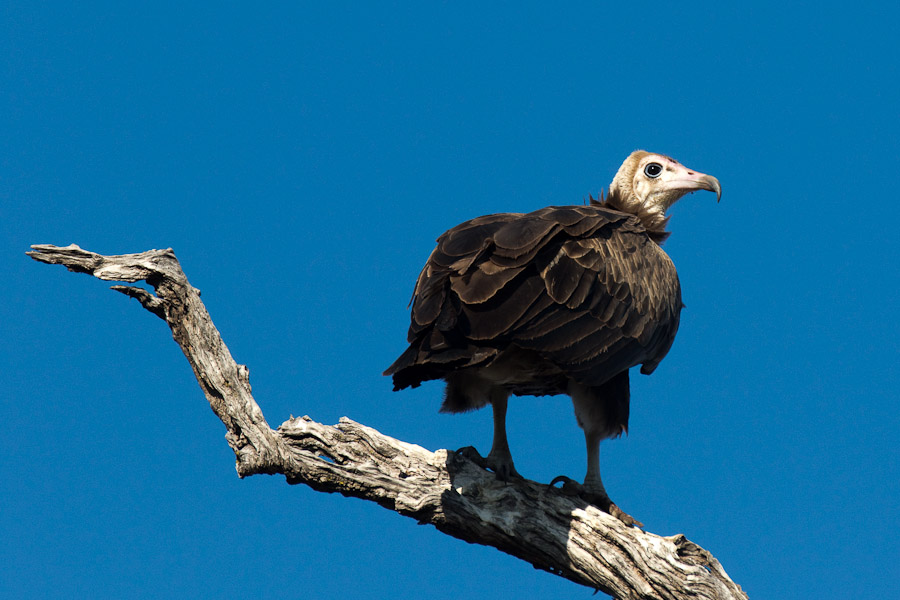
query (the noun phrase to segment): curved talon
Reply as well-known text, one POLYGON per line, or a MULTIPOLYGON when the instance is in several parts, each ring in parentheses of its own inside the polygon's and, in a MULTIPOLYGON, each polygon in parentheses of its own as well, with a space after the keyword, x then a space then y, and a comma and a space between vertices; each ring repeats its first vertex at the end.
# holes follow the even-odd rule
POLYGON ((570 496, 581 496, 584 490, 582 484, 566 476, 561 475, 554 478, 549 484, 550 487, 555 487, 557 483, 561 482, 563 483, 562 487, 558 488, 563 494, 570 496))
POLYGON ((493 471, 497 478, 502 481, 508 482, 515 478, 520 479, 524 479, 516 470, 511 458, 492 456, 482 457, 478 451, 472 446, 467 446, 457 450, 456 454, 465 457, 483 469, 493 471))
POLYGON ((514 478, 520 479, 524 478, 516 471, 511 455, 500 453, 495 454, 493 451, 484 460, 488 468, 495 473, 498 479, 505 482, 509 482, 514 478))
POLYGON ((455 451, 456 455, 464 457, 483 469, 487 469, 488 466, 485 458, 480 455, 480 454, 474 446, 466 446, 455 451))

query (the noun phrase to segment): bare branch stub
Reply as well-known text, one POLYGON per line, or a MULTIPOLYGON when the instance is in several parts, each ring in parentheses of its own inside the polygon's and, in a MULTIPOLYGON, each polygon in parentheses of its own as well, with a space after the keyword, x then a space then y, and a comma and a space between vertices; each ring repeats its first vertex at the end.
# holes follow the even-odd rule
POLYGON ((74 244, 69 246, 35 245, 27 254, 35 260, 51 264, 61 264, 71 271, 85 273, 106 281, 145 282, 154 288, 156 296, 146 290, 129 286, 114 286, 115 290, 135 298, 146 308, 166 321, 193 370, 197 379, 213 410, 226 426, 228 433, 226 438, 236 454, 238 472, 277 472, 281 452, 280 439, 269 427, 251 395, 248 370, 234 361, 205 308, 196 289, 191 286, 172 250, 151 250, 136 254, 104 255, 84 250, 74 244))
POLYGON ((145 289, 132 286, 126 286, 116 285, 111 287, 112 290, 117 291, 125 295, 136 299, 150 312, 165 320, 165 303, 145 289))
POLYGON ((251 394, 247 367, 235 363, 194 288, 190 285, 171 249, 107 256, 83 250, 77 246, 36 245, 28 255, 41 262, 56 264, 109 281, 147 282, 157 293, 133 286, 113 286, 115 290, 137 299, 145 308, 166 321, 187 358, 211 407, 227 428, 226 439, 236 453, 238 474, 242 477, 260 473, 285 475, 289 483, 304 483, 313 489, 366 499, 469 542, 493 546, 539 568, 619 598, 706 599, 728 600, 747 598, 712 555, 683 536, 660 537, 626 525, 582 501, 530 480, 503 483, 465 458, 443 449, 435 452, 385 436, 378 431, 344 418, 335 426, 322 425, 307 417, 286 420, 276 431, 271 429, 251 394))

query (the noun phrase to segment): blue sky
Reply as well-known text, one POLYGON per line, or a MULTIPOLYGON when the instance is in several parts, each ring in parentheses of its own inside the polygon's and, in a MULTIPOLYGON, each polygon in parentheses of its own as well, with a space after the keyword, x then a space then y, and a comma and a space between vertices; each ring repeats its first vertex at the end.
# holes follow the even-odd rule
MULTIPOLYGON (((371 504, 285 484, 283 477, 236 478, 223 425, 215 418, 164 323, 97 280, 33 262, 23 254, 31 243, 75 244, 105 254, 173 247, 238 362, 248 365, 256 398, 273 427, 294 413, 332 424, 343 415, 427 448, 490 447, 490 414, 440 415, 440 384, 395 394, 381 372, 403 350, 412 284, 439 233, 480 214, 581 202, 607 185, 626 154, 637 148, 665 152, 723 182, 721 205, 708 194, 690 195, 674 208, 667 250, 679 269, 686 306, 673 350, 651 378, 633 374, 630 436, 603 444, 600 465, 611 496, 656 534, 681 533, 712 551, 751 598, 890 597, 897 588, 900 520, 900 419, 897 408, 900 292, 896 203, 900 140, 900 15, 895 5, 763 3, 723 8, 719 4, 569 3, 564 10, 526 3, 265 4, 68 5, 6 2, 0 10, 0 260, 5 301, 0 306, 3 424, 0 590, 10 598, 216 598, 238 591, 257 598, 363 595, 368 598, 571 597, 590 592, 491 549, 465 544, 371 504)), ((509 406, 510 443, 518 471, 537 481, 584 474, 584 445, 567 398, 519 398, 509 406)))

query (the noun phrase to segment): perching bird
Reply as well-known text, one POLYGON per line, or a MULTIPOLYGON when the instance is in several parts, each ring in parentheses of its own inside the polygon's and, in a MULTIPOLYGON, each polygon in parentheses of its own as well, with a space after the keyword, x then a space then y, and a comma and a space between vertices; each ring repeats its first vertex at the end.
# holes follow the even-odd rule
POLYGON ((685 194, 698 190, 714 191, 719 199, 722 190, 716 178, 689 169, 667 156, 636 150, 622 163, 606 195, 586 206, 553 206, 526 214, 507 213, 484 216, 460 224, 440 236, 414 287, 408 341, 411 345, 383 374, 393 376, 394 391, 439 378, 447 382, 441 412, 461 412, 493 405, 494 433, 492 448, 482 463, 504 480, 518 476, 508 447, 505 421, 509 395, 570 395, 578 423, 584 431, 587 449, 587 473, 582 487, 566 477, 566 486, 629 525, 640 524, 610 501, 600 477, 599 442, 627 431, 630 399, 629 368, 640 364, 642 373, 651 374, 671 348, 678 327, 682 301, 679 280, 673 263, 659 245, 668 237, 666 211, 685 194))

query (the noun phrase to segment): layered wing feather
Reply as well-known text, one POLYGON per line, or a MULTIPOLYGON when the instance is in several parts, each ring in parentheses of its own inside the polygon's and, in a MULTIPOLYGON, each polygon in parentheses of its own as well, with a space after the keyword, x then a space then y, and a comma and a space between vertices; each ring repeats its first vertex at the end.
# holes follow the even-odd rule
MULTIPOLYGON (((601 385, 617 373, 641 363, 643 372, 651 372, 665 355, 674 338, 682 305, 678 277, 670 260, 633 216, 600 206, 549 207, 529 214, 506 213, 476 218, 444 232, 420 274, 414 291, 408 349, 384 374, 393 376, 396 389, 418 385, 421 381, 440 378, 457 369, 485 366, 512 346, 534 352, 573 379, 587 385, 601 385)), ((541 393, 560 393, 549 387, 541 393)), ((536 389, 531 381, 528 394, 536 389)))

